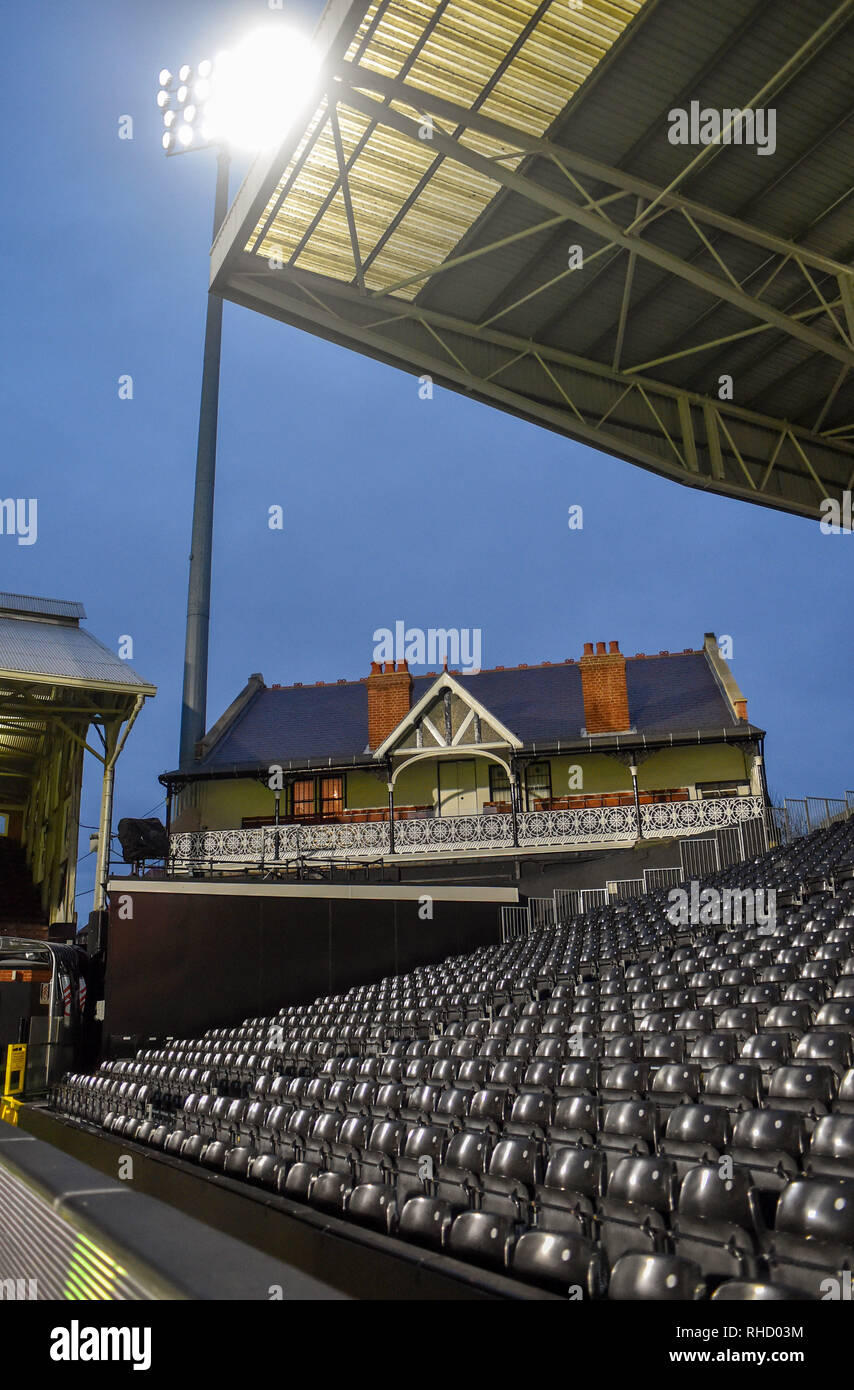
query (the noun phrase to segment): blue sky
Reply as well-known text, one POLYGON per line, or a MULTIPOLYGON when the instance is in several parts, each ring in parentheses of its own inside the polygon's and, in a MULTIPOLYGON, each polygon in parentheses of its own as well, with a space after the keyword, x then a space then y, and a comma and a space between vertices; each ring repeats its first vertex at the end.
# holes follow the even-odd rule
MULTIPOLYGON (((373 631, 402 619, 408 626, 482 629, 484 666, 578 657, 584 641, 618 639, 625 653, 699 647, 705 630, 732 636, 734 672, 748 698, 750 718, 766 728, 769 783, 780 795, 837 795, 854 784, 850 711, 854 679, 850 611, 854 536, 822 536, 817 524, 691 491, 447 392, 419 401, 415 379, 231 305, 225 305, 208 713, 212 723, 255 670, 271 684, 359 677, 369 670, 373 631), (569 531, 566 514, 573 503, 584 507, 584 530, 569 531), (283 531, 266 527, 271 504, 284 506, 283 531)), ((263 0, 146 0, 145 6, 80 0, 65 6, 33 0, 4 8, 6 168, 0 247, 4 265, 1 495, 39 499, 39 538, 32 547, 0 535, 1 588, 83 601, 90 630, 111 646, 132 635, 136 670, 160 689, 137 723, 118 769, 116 816, 147 814, 163 799, 156 775, 177 762, 188 553, 214 172, 212 153, 165 160, 154 94, 160 66, 199 61, 271 16, 263 0), (133 401, 118 400, 118 377, 133 375, 133 401), (117 138, 122 115, 134 117, 134 140, 117 138)), ((100 779, 93 760, 84 791, 84 823, 96 822, 100 779)), ((292 3, 288 15, 312 21, 321 5, 292 3)), ((91 858, 81 864, 81 893, 91 886, 91 858)))

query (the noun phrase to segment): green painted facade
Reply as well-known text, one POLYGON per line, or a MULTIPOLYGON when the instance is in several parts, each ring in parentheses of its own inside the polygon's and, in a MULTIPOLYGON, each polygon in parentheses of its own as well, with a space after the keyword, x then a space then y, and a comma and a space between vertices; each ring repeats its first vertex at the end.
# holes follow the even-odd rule
MULTIPOLYGON (((662 749, 638 763, 638 781, 640 792, 687 787, 692 798, 698 786, 705 783, 748 783, 756 790, 752 756, 739 745, 709 744, 695 747, 662 749)), ((275 806, 274 793, 258 780, 229 778, 191 784, 174 800, 172 830, 218 829, 239 828, 244 818, 273 817, 275 806)), ((631 790, 631 775, 623 762, 602 752, 571 757, 564 755, 539 760, 550 764, 552 797, 631 790)), ((395 786, 396 806, 428 806, 435 811, 438 805, 437 763, 444 760, 431 756, 408 766, 399 774, 395 786)), ((344 807, 352 809, 386 809, 389 797, 383 768, 376 772, 353 768, 344 774, 344 807)), ((497 765, 465 748, 453 750, 452 761, 474 759, 478 812, 490 799, 489 767, 497 765)), ((447 791, 447 769, 441 783, 447 791)))

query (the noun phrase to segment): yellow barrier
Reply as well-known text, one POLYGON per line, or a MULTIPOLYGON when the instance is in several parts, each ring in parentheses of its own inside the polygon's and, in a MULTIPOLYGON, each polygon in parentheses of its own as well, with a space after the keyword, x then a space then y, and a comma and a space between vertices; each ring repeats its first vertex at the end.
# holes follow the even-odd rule
POLYGON ((23 1094, 26 1070, 27 1045, 23 1044, 10 1044, 7 1049, 5 1075, 3 1090, 4 1098, 23 1094))
POLYGON ((11 1097, 0 1097, 0 1120, 4 1121, 13 1125, 18 1125, 18 1112, 21 1106, 21 1102, 11 1097))

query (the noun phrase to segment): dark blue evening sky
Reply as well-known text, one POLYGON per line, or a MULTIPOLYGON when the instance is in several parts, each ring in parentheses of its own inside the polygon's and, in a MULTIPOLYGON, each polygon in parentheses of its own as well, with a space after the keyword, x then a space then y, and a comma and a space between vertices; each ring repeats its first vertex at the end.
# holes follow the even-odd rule
MULTIPOLYGON (((748 697, 750 717, 766 728, 769 784, 778 795, 839 795, 854 784, 851 749, 852 644, 850 583, 854 536, 823 536, 817 524, 691 491, 445 391, 421 402, 415 379, 236 307, 225 305, 208 722, 212 722, 256 670, 271 684, 359 677, 369 670, 373 631, 382 626, 481 628, 484 666, 578 657, 584 641, 618 639, 625 653, 701 646, 705 630, 733 636, 733 671, 748 697), (267 508, 284 507, 284 531, 267 529, 267 508), (567 529, 571 504, 584 506, 584 530, 567 529)), ((90 630, 115 649, 122 635, 133 636, 135 668, 160 689, 139 720, 119 765, 115 816, 145 814, 163 800, 156 774, 176 765, 192 491, 214 174, 212 153, 165 159, 154 96, 159 68, 199 60, 272 17, 264 0, 147 0, 141 4, 88 0, 7 2, 2 7, 6 149, 0 247, 3 260, 2 497, 38 498, 39 542, 29 547, 0 535, 0 589, 83 601, 90 630), (134 400, 118 400, 118 377, 133 375, 134 400), (134 117, 134 140, 117 138, 122 115, 134 117)), ((84 822, 96 823, 100 775, 91 759, 84 794, 84 822)), ((79 911, 88 912, 92 859, 81 864, 79 911)), ((321 4, 293 1, 288 15, 312 21, 321 4)))

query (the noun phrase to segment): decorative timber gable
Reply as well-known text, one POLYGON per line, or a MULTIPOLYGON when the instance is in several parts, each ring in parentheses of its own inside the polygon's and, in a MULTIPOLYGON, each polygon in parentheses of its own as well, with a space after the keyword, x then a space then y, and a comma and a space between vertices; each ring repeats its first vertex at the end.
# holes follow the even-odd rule
POLYGON ((443 672, 413 708, 375 751, 375 758, 431 752, 441 753, 474 749, 521 748, 521 740, 467 691, 450 673, 443 672))

